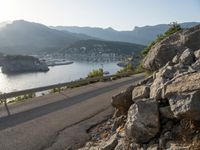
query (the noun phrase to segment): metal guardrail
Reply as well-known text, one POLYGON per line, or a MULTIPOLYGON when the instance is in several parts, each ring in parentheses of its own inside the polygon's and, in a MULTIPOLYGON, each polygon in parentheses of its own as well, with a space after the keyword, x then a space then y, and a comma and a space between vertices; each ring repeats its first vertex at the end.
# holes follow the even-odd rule
POLYGON ((63 83, 57 84, 41 87, 29 89, 18 91, 7 93, 0 94, 0 101, 4 103, 5 108, 9 117, 10 113, 11 114, 8 107, 7 100, 7 99, 20 96, 27 94, 40 92, 54 89, 55 88, 60 88, 65 87, 69 88, 70 86, 79 85, 84 85, 89 84, 100 81, 105 81, 110 79, 113 78, 111 77, 118 78, 129 76, 133 74, 127 73, 124 74, 115 75, 111 75, 102 77, 88 78, 74 81, 70 82, 63 83))
POLYGON ((7 99, 24 95, 32 93, 35 93, 44 91, 51 90, 55 88, 60 88, 65 87, 70 88, 71 86, 80 85, 85 85, 100 81, 105 81, 111 79, 112 77, 115 78, 119 78, 128 76, 133 75, 130 73, 124 73, 126 74, 112 75, 102 77, 88 78, 74 81, 70 82, 63 83, 57 84, 41 87, 29 89, 18 91, 7 93, 0 94, 0 101, 3 102, 5 107, 8 114, 9 116, 10 114, 10 112, 7 105, 7 99))
POLYGON ((97 82, 101 80, 108 80, 113 77, 123 77, 132 75, 129 73, 125 73, 127 74, 112 75, 101 77, 97 77, 93 78, 83 79, 75 81, 63 83, 56 84, 42 87, 35 88, 29 89, 18 91, 7 93, 0 94, 0 100, 4 99, 4 100, 6 99, 15 97, 27 94, 32 93, 40 92, 50 90, 56 88, 68 87, 78 84, 88 83, 88 84, 93 82, 97 82))

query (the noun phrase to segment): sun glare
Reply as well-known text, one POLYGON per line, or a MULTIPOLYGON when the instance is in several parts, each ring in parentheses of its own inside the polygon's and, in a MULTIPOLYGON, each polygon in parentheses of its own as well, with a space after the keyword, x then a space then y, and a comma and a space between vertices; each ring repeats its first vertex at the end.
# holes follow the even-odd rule
POLYGON ((12 4, 12 0, 0 0, 0 11, 1 17, 0 15, 0 20, 6 20, 11 19, 12 15, 13 15, 15 2, 14 3, 14 0, 12 4))

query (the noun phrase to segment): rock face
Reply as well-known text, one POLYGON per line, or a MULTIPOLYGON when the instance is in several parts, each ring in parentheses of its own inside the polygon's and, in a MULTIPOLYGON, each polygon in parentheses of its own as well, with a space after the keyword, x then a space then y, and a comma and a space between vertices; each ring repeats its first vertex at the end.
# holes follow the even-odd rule
POLYGON ((159 113, 158 108, 157 101, 153 99, 141 99, 131 106, 128 113, 128 117, 126 125, 126 132, 128 136, 136 140, 136 142, 142 143, 147 142, 152 138, 158 133, 160 124, 159 123, 159 113))
POLYGON ((6 56, 4 59, 2 66, 2 72, 6 74, 22 73, 27 72, 45 72, 49 70, 48 66, 43 62, 39 61, 37 58, 30 56, 24 56, 18 55, 14 56, 15 55, 11 56, 6 56))
POLYGON ((157 70, 165 65, 167 62, 172 60, 177 53, 181 53, 187 48, 189 48, 195 51, 196 50, 200 49, 200 25, 199 25, 192 28, 184 30, 180 32, 174 34, 163 40, 152 47, 148 54, 143 61, 144 63, 144 68, 154 71, 157 70))

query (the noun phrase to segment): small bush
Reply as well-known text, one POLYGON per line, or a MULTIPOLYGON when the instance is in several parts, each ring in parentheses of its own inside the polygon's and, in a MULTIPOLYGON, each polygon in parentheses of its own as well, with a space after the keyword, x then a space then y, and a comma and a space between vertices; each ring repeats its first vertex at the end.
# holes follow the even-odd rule
POLYGON ((143 63, 142 62, 137 66, 136 67, 134 70, 134 74, 138 74, 146 71, 143 67, 143 63))
POLYGON ((49 92, 51 93, 55 93, 63 91, 62 90, 62 88, 54 88, 49 92))
POLYGON ((95 71, 95 69, 90 72, 87 77, 88 78, 101 77, 103 77, 103 70, 104 69, 101 68, 97 69, 95 71))
POLYGON ((116 73, 118 74, 129 73, 133 73, 134 72, 134 68, 133 65, 129 64, 127 65, 116 73))
POLYGON ((27 94, 20 96, 15 97, 15 99, 8 102, 10 103, 22 101, 24 101, 24 100, 32 98, 36 96, 35 93, 31 93, 27 94))

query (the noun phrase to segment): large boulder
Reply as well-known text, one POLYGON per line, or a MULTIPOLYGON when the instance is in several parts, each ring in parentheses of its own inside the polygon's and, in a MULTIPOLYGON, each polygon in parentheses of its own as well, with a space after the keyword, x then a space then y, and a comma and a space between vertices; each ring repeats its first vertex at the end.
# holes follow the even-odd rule
POLYGON ((164 85, 164 79, 160 77, 161 78, 156 78, 150 88, 150 98, 154 98, 158 100, 161 99, 162 89, 164 85))
POLYGON ((155 79, 154 79, 153 83, 150 88, 151 89, 150 92, 150 98, 162 99, 161 98, 162 90, 164 86, 164 83, 172 79, 173 78, 176 71, 174 67, 170 65, 172 64, 168 63, 165 66, 160 69, 159 70, 155 75, 155 79))
POLYGON ((187 48, 193 49, 194 51, 199 49, 200 47, 200 25, 198 25, 198 26, 178 32, 166 38, 160 42, 155 44, 150 50, 146 57, 144 58, 143 63, 144 68, 153 71, 157 70, 165 65, 167 62, 172 61, 172 60, 177 53, 181 53, 187 48))
POLYGON ((153 99, 142 99, 135 102, 130 108, 128 112, 128 116, 127 121, 125 126, 126 128, 126 133, 129 137, 134 139, 136 142, 141 143, 147 142, 156 135, 159 131, 160 124, 159 119, 159 113, 157 101, 153 99))
POLYGON ((193 50, 192 50, 188 48, 188 49, 185 50, 181 55, 179 59, 180 60, 178 61, 184 65, 192 65, 190 64, 194 63, 195 59, 195 56, 193 50))
POLYGON ((117 109, 120 117, 121 114, 122 115, 126 114, 126 113, 131 105, 133 104, 132 97, 132 91, 134 87, 135 86, 131 86, 124 91, 120 92, 120 93, 113 96, 112 97, 111 103, 113 107, 117 109))
POLYGON ((132 93, 132 97, 133 101, 136 101, 138 99, 148 98, 149 96, 150 90, 149 86, 142 85, 140 86, 135 87, 132 93))
POLYGON ((193 120, 200 120, 200 90, 197 91, 189 93, 179 94, 178 93, 172 97, 170 98, 169 103, 172 111, 175 117, 180 118, 187 118, 193 120))
POLYGON ((195 90, 199 90, 200 88, 200 83, 199 85, 200 77, 200 73, 198 72, 194 73, 183 74, 179 76, 178 76, 166 84, 165 87, 164 93, 166 98, 170 99, 171 97, 172 96, 177 93, 183 93, 195 91, 195 90))

